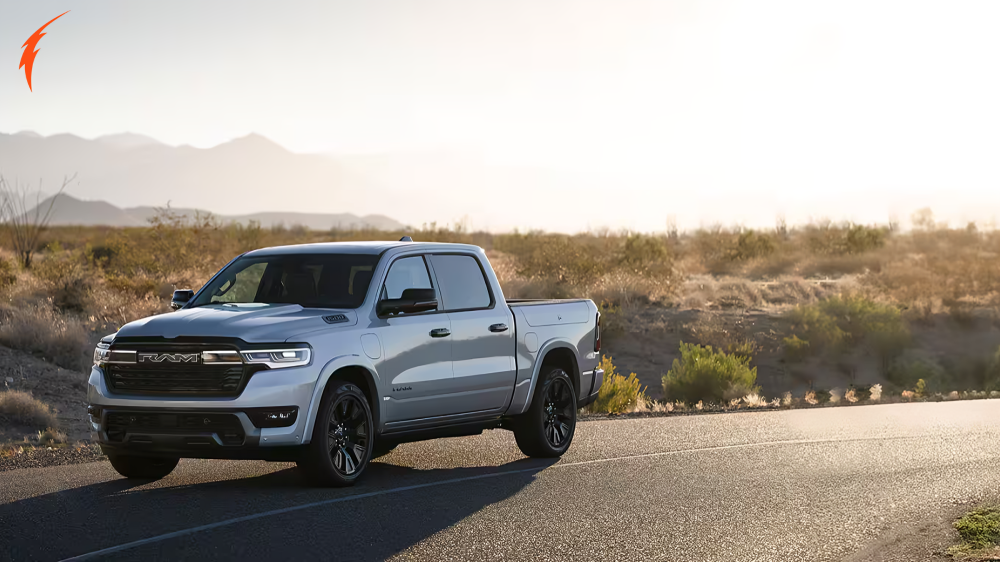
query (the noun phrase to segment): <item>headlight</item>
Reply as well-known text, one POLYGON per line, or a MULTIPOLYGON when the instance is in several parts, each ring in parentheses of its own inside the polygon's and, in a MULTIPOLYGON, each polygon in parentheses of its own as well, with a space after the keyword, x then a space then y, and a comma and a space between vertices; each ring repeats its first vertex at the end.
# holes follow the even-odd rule
POLYGON ((110 356, 110 344, 104 343, 103 342, 98 344, 94 352, 93 359, 95 366, 100 366, 107 362, 110 356))
POLYGON ((309 363, 311 358, 311 350, 306 348, 290 348, 286 349, 279 349, 242 352, 247 363, 256 364, 264 364, 273 369, 278 368, 293 367, 305 365, 309 363))

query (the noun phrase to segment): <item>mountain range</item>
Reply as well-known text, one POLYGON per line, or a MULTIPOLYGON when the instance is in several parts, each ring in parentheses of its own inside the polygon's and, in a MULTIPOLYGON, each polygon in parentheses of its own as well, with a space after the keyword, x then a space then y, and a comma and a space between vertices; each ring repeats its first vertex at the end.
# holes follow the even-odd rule
MULTIPOLYGON (((163 207, 144 206, 120 208, 105 201, 84 201, 64 193, 45 198, 27 213, 32 217, 37 212, 43 216, 51 204, 50 225, 80 225, 87 226, 98 225, 118 227, 139 226, 148 226, 151 220, 163 207)), ((405 230, 406 226, 391 218, 379 215, 368 215, 361 217, 348 213, 331 214, 327 213, 262 212, 244 215, 214 215, 221 223, 247 223, 255 221, 265 228, 277 226, 303 226, 312 230, 349 229, 374 229, 392 231, 405 230)), ((193 218, 198 213, 205 214, 210 213, 202 209, 169 207, 172 213, 193 218)))
POLYGON ((474 155, 432 151, 358 155, 297 154, 260 135, 252 134, 209 148, 169 145, 144 135, 123 133, 87 139, 71 134, 42 135, 25 131, 13 134, 0 134, 0 175, 26 189, 52 195, 66 176, 76 176, 63 193, 69 197, 57 202, 53 224, 94 224, 125 225, 144 224, 150 207, 170 206, 185 209, 201 209, 227 219, 322 226, 355 224, 395 228, 400 225, 449 224, 493 231, 538 228, 549 230, 575 231, 591 226, 583 217, 592 214, 599 190, 587 191, 585 183, 537 168, 498 164, 474 155))

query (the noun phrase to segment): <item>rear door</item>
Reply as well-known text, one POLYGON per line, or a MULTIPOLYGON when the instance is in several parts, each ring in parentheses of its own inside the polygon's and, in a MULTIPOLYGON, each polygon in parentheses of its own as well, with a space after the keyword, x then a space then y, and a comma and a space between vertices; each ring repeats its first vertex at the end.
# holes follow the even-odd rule
MULTIPOLYGON (((451 327, 448 314, 436 311, 395 315, 381 318, 384 323, 379 331, 385 350, 385 357, 379 368, 380 373, 390 384, 386 404, 386 422, 390 423, 438 416, 449 409, 446 401, 452 385, 452 341, 449 336, 451 327)), ((391 263, 386 279, 380 289, 379 298, 399 298, 404 290, 434 288, 424 255, 399 257, 391 263)))
POLYGON ((507 306, 497 306, 497 299, 490 289, 483 266, 475 254, 448 253, 429 255, 438 288, 441 308, 449 315, 451 324, 452 360, 454 400, 449 400, 449 404, 463 413, 484 412, 506 408, 512 394, 516 377, 514 357, 515 345, 513 319, 507 306))

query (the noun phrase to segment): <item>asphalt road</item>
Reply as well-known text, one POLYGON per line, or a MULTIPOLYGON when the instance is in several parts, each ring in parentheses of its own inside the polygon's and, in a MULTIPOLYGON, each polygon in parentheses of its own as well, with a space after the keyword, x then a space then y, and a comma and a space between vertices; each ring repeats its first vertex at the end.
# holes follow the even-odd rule
POLYGON ((581 422, 570 451, 556 463, 522 458, 509 433, 498 429, 478 436, 404 445, 371 466, 365 480, 353 488, 337 490, 305 488, 291 465, 260 462, 184 460, 170 476, 155 483, 135 484, 120 478, 106 462, 0 472, 0 560, 61 560, 76 556, 104 560, 560 560, 839 560, 878 553, 890 539, 949 509, 998 494, 1000 483, 1000 400, 987 400, 581 422))

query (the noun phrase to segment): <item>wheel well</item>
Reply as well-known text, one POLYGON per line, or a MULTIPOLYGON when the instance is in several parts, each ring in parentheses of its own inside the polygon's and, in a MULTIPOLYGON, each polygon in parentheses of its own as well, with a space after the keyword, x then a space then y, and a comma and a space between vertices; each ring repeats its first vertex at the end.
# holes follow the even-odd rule
POLYGON ((577 398, 580 394, 580 375, 575 355, 573 351, 567 348, 560 347, 551 350, 547 352, 542 361, 540 373, 543 373, 546 367, 559 367, 568 373, 572 381, 577 398))
POLYGON ((359 387, 366 396, 372 415, 375 428, 380 428, 379 394, 373 377, 369 371, 362 367, 353 366, 340 368, 332 374, 327 384, 329 389, 329 381, 338 380, 352 383, 359 387))

